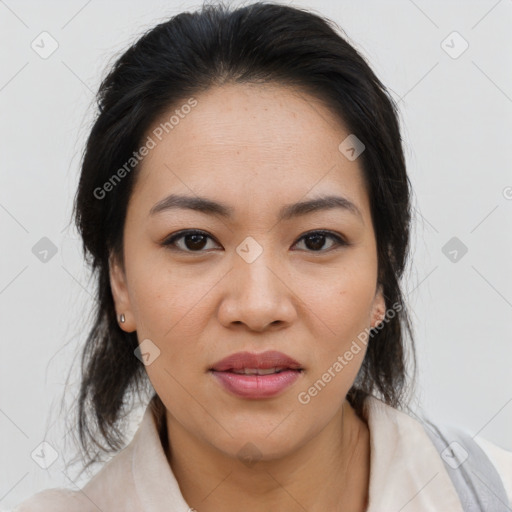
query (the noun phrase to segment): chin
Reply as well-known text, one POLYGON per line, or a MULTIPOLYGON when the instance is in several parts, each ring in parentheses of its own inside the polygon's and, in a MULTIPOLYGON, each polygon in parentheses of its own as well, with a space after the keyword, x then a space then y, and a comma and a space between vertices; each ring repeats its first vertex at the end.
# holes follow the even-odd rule
POLYGON ((282 428, 285 426, 275 422, 263 422, 258 425, 254 420, 251 426, 243 428, 242 425, 234 425, 230 431, 232 438, 227 434, 220 439, 209 439, 209 443, 224 454, 232 458, 237 459, 243 462, 247 459, 252 462, 277 460, 285 457, 299 448, 307 442, 306 435, 302 436, 295 425, 291 425, 290 428, 282 428))
POLYGON ((228 446, 217 447, 228 456, 236 460, 249 467, 251 467, 258 462, 275 461, 283 458, 292 453, 299 443, 295 444, 289 437, 284 444, 282 437, 271 441, 263 435, 259 436, 256 435, 252 436, 248 434, 247 436, 238 436, 230 442, 228 446))

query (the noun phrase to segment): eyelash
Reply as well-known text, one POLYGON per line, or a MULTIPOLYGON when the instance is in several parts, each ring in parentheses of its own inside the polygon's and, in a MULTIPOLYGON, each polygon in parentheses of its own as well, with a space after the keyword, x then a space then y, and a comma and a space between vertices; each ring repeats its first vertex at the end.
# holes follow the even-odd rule
MULTIPOLYGON (((171 250, 192 253, 203 253, 208 251, 203 250, 193 251, 176 247, 175 242, 189 235, 200 235, 215 240, 208 233, 198 230, 185 230, 174 234, 165 239, 162 243, 162 245, 171 250)), ((314 230, 304 234, 298 239, 296 243, 312 235, 323 235, 334 240, 335 242, 335 246, 329 249, 316 251, 310 250, 306 250, 306 252, 315 253, 326 253, 336 248, 349 246, 350 244, 342 237, 332 232, 325 230, 314 230)))

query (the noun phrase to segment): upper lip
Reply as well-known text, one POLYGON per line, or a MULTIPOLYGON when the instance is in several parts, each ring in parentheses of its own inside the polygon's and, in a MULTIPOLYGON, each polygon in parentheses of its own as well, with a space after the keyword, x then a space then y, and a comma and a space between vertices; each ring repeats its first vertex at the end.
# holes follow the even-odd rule
POLYGON ((296 370, 302 369, 301 364, 286 354, 276 351, 267 351, 262 353, 240 352, 235 353, 215 363, 210 369, 216 371, 240 370, 248 368, 251 369, 267 369, 276 367, 284 368, 288 368, 296 370))

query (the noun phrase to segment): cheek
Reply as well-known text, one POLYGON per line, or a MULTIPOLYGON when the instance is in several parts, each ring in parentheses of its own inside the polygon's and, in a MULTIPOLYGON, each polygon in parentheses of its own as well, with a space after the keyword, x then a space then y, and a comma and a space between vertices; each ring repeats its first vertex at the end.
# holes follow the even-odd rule
MULTIPOLYGON (((163 341, 173 337, 174 332, 179 331, 198 330, 197 319, 198 313, 201 309, 201 302, 215 283, 214 276, 205 276, 188 268, 185 273, 182 267, 170 264, 170 259, 166 254, 166 250, 154 247, 147 250, 140 248, 134 248, 126 260, 130 298, 130 302, 136 319, 138 335, 163 341)), ((187 334, 192 335, 193 331, 187 334)))
POLYGON ((310 283, 304 281, 303 286, 298 289, 308 290, 304 297, 305 302, 328 329, 325 329, 328 337, 333 342, 326 344, 330 347, 342 348, 361 332, 370 327, 372 307, 376 290, 376 262, 372 255, 362 251, 354 251, 341 267, 333 268, 329 277, 324 276, 316 280, 317 286, 313 291, 310 283))

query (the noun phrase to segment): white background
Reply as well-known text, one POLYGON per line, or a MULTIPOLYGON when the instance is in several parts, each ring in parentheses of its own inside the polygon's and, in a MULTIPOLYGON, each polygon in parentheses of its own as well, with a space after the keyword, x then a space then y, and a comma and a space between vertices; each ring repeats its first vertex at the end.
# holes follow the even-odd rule
MULTIPOLYGON (((418 393, 413 405, 440 421, 458 425, 512 451, 512 189, 511 144, 512 94, 511 53, 512 0, 451 1, 401 0, 389 1, 291 1, 333 19, 343 29, 399 103, 408 169, 414 189, 415 223, 412 260, 404 286, 413 315, 419 359, 418 393), (455 30, 470 44, 459 58, 449 57, 441 43, 455 30), (468 247, 468 252, 455 264, 444 255, 441 248, 455 235, 468 247)), ((45 487, 76 487, 63 469, 67 452, 63 442, 63 419, 60 415, 60 400, 74 401, 79 375, 76 370, 65 388, 67 372, 84 342, 90 318, 92 283, 81 256, 80 242, 70 220, 72 201, 77 183, 81 153, 94 111, 94 94, 108 66, 140 33, 177 12, 198 8, 201 2, 146 1, 0 1, 1 64, 0 69, 1 149, 0 172, 0 296, 1 334, 0 381, 0 508, 7 508, 45 487), (45 439, 59 452, 59 459, 46 471, 37 466, 29 454, 45 439), (42 59, 30 46, 42 31, 48 31, 60 46, 48 59, 42 59), (40 238, 47 237, 59 248, 57 254, 44 264, 31 251, 40 238)), ((457 52, 461 43, 451 36, 446 42, 457 52)), ((135 428, 141 412, 136 409, 133 418, 135 428)))

